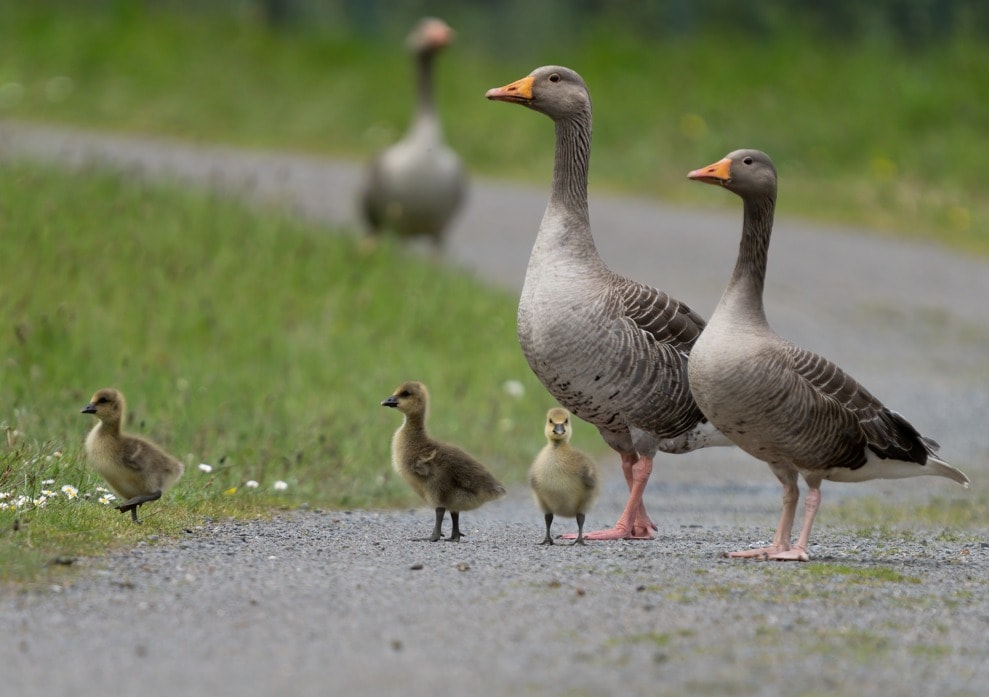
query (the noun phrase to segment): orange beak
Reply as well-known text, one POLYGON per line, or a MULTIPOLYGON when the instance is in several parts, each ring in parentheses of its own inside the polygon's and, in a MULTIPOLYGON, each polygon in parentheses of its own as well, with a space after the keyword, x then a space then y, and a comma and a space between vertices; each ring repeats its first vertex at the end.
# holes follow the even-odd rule
POLYGON ((486 93, 486 98, 499 101, 519 103, 524 104, 532 100, 532 87, 535 79, 530 76, 528 76, 501 87, 489 89, 486 93))
POLYGON ((688 175, 689 179, 703 182, 713 184, 727 185, 731 180, 730 170, 732 161, 727 157, 706 167, 691 171, 688 175))

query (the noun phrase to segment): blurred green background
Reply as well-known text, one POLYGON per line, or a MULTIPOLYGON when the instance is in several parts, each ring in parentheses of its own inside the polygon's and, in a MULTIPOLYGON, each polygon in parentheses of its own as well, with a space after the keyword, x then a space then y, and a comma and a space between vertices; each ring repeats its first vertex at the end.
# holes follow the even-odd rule
MULTIPOLYGON (((989 204, 980 191, 989 119, 989 4, 958 0, 792 3, 474 0, 439 2, 260 0, 194 1, 0 0, 0 120, 32 121, 362 160, 403 133, 413 104, 412 70, 403 39, 420 15, 440 15, 457 30, 457 40, 438 63, 438 95, 447 138, 473 173, 548 184, 553 155, 552 131, 546 121, 487 103, 483 93, 551 62, 573 67, 586 77, 596 106, 591 193, 629 192, 686 204, 734 208, 735 202, 688 185, 684 174, 741 146, 770 152, 781 174, 780 213, 851 224, 883 234, 923 239, 980 254, 989 253, 989 204)), ((431 385, 434 431, 478 454, 508 483, 521 484, 532 456, 543 443, 540 423, 551 401, 525 366, 514 335, 515 296, 388 244, 368 254, 352 230, 327 231, 277 211, 249 210, 220 196, 110 174, 4 161, 0 174, 0 496, 0 576, 30 578, 54 555, 98 553, 108 545, 179 532, 209 515, 258 515, 277 505, 390 506, 418 503, 390 471, 388 445, 399 418, 377 405, 400 380, 419 378, 431 385), (132 407, 131 425, 179 455, 190 467, 177 489, 145 513, 142 529, 90 499, 3 507, 16 495, 35 501, 68 483, 89 494, 101 482, 85 464, 81 441, 92 420, 77 413, 95 389, 112 384, 124 389, 132 407), (290 485, 282 494, 271 489, 275 479, 290 485)), ((603 455, 599 439, 584 425, 575 438, 581 447, 603 455)))
POLYGON ((545 182, 553 151, 547 127, 537 119, 512 118, 482 99, 485 89, 519 78, 543 63, 567 64, 585 75, 595 102, 595 141, 591 175, 593 191, 622 190, 683 202, 730 206, 686 185, 683 174, 739 147, 759 147, 774 156, 781 174, 781 212, 938 240, 985 254, 989 206, 979 193, 984 141, 989 128, 989 7, 975 0, 838 0, 826 3, 741 3, 728 0, 525 2, 513 0, 416 2, 283 0, 22 2, 4 0, 0 16, 0 118, 35 119, 361 158, 399 137, 408 120, 412 99, 411 68, 402 42, 412 23, 424 13, 442 16, 459 32, 456 43, 439 62, 439 97, 448 138, 473 171, 545 182))

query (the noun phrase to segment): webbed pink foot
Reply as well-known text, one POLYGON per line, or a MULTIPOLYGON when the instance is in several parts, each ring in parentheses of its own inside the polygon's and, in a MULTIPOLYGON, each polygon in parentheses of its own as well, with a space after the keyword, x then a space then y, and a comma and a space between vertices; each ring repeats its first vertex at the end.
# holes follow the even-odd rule
POLYGON ((788 546, 784 547, 776 545, 768 547, 727 553, 724 556, 732 558, 751 558, 763 560, 786 561, 809 561, 809 556, 806 549, 796 546, 790 547, 788 546))
POLYGON ((781 546, 774 545, 768 547, 753 549, 743 550, 725 553, 725 556, 731 558, 752 558, 765 560, 769 559, 778 554, 784 553, 787 550, 781 546))
MULTIPOLYGON (((628 528, 620 527, 613 528, 599 531, 584 533, 583 540, 608 540, 635 539, 628 528)), ((576 534, 570 533, 559 536, 563 539, 576 539, 576 534)))
POLYGON ((791 548, 791 549, 779 552, 777 554, 769 555, 767 559, 777 561, 797 561, 806 562, 810 559, 806 550, 796 546, 791 548))

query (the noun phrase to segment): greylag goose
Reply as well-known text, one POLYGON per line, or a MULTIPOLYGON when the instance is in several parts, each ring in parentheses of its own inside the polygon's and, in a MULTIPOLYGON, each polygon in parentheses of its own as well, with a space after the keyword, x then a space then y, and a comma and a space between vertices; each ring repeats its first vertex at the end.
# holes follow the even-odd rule
POLYGON ((555 122, 556 146, 551 193, 529 261, 518 310, 518 334, 521 347, 531 369, 553 397, 573 414, 597 427, 607 444, 619 453, 630 497, 614 528, 587 534, 586 539, 651 539, 654 528, 641 500, 657 451, 684 452, 708 445, 729 443, 707 423, 688 390, 686 366, 688 353, 704 326, 704 320, 683 303, 661 291, 614 273, 608 268, 595 247, 588 216, 587 185, 592 129, 592 106, 588 89, 578 73, 563 66, 545 66, 514 82, 486 93, 488 99, 520 104, 547 115, 555 122))
POLYGON ((137 508, 145 503, 156 500, 182 476, 184 467, 182 463, 145 438, 124 433, 121 428, 125 417, 126 404, 122 392, 112 388, 104 388, 96 392, 80 413, 96 415, 98 421, 86 437, 85 448, 89 462, 117 496, 124 500, 116 507, 121 513, 130 511, 133 521, 139 524, 137 508))
POLYGON ((873 479, 937 475, 951 479, 968 488, 969 477, 936 456, 937 443, 921 434, 901 415, 889 409, 835 364, 778 336, 770 327, 763 307, 763 291, 777 190, 777 175, 769 156, 757 150, 737 150, 712 165, 688 173, 690 179, 722 186, 743 198, 744 220, 738 257, 733 274, 703 334, 692 349, 688 369, 691 388, 703 413, 729 438, 745 451, 768 464, 783 486, 783 510, 771 546, 734 552, 728 556, 807 561, 810 530, 820 503, 822 481, 857 482, 873 479), (799 497, 798 474, 808 483, 803 525, 796 543, 791 546, 791 532, 799 497))
POLYGON ((537 505, 544 512, 546 531, 545 539, 539 544, 553 545, 551 530, 554 514, 575 518, 578 526, 578 532, 574 544, 584 544, 583 529, 586 511, 592 506, 599 492, 598 479, 595 463, 590 457, 570 445, 572 426, 569 411, 558 407, 548 410, 544 429, 547 443, 534 460, 529 473, 529 482, 537 505))
POLYGON ((475 509, 487 502, 503 496, 506 490, 480 462, 459 448, 431 438, 425 429, 429 402, 428 390, 421 382, 410 381, 399 385, 392 395, 382 401, 380 405, 398 409, 404 416, 403 424, 395 432, 392 442, 392 462, 395 470, 427 504, 435 508, 435 524, 431 537, 422 539, 433 541, 441 540, 444 515, 449 510, 453 528, 447 541, 459 541, 462 536, 459 526, 459 513, 475 509))
POLYGON ((463 201, 467 187, 467 178, 459 157, 444 142, 441 126, 434 102, 433 85, 434 60, 439 51, 452 40, 453 32, 444 21, 434 18, 425 18, 419 22, 408 37, 407 44, 414 57, 417 73, 417 107, 411 127, 402 139, 380 153, 370 164, 360 196, 361 209, 370 234, 391 232, 401 237, 427 237, 438 247, 442 245, 444 232, 463 201))

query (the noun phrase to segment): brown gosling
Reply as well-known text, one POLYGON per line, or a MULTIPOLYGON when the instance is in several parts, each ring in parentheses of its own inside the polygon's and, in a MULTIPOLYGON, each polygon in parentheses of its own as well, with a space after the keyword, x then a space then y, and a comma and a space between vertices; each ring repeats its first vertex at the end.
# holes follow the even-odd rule
POLYGON ((452 522, 452 531, 447 541, 459 541, 463 535, 459 527, 459 512, 475 509, 506 494, 504 486, 492 476, 482 464, 460 448, 433 439, 427 434, 426 423, 429 401, 428 391, 423 383, 412 381, 400 384, 392 394, 381 402, 382 406, 397 408, 405 417, 403 423, 395 433, 392 442, 392 466, 428 505, 435 507, 435 525, 431 536, 420 540, 436 541, 442 538, 442 525, 445 513, 449 509, 452 522))
POLYGON ((578 533, 573 544, 584 544, 583 529, 585 514, 593 504, 599 494, 599 480, 595 463, 589 456, 569 444, 572 434, 571 413, 560 407, 548 410, 545 426, 545 434, 548 442, 536 457, 529 471, 529 482, 537 504, 545 514, 546 536, 540 544, 552 545, 551 526, 555 514, 576 518, 578 533))
POLYGON ((122 432, 121 428, 125 417, 126 404, 122 392, 112 388, 105 388, 96 392, 81 412, 95 415, 99 420, 86 437, 85 448, 89 462, 123 502, 116 507, 121 513, 130 511, 133 521, 139 524, 137 508, 145 503, 156 500, 181 477, 185 468, 181 462, 147 439, 122 432))

